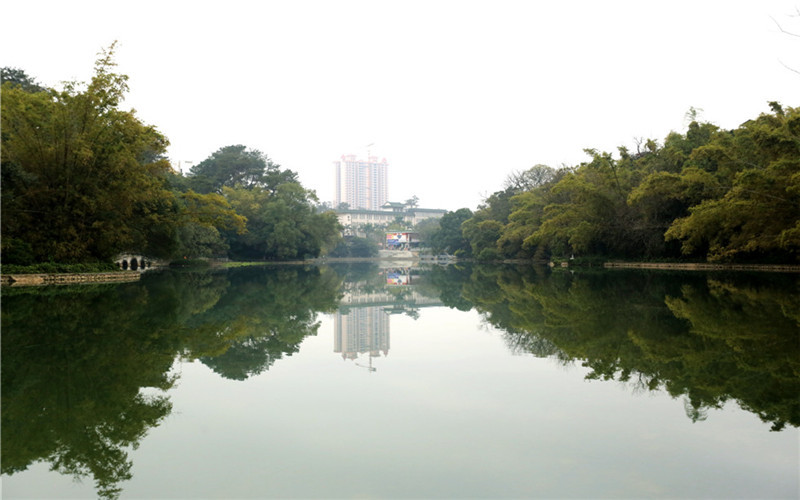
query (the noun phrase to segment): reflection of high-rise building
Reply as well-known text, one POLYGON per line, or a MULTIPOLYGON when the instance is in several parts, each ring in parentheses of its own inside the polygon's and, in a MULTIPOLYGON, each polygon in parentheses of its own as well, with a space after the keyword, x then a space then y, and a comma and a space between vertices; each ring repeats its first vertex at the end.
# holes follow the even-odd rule
POLYGON ((334 352, 341 353, 344 359, 356 359, 360 353, 368 353, 372 357, 379 357, 382 351, 384 356, 388 354, 390 342, 389 315, 385 312, 383 307, 374 306, 370 307, 355 307, 350 309, 345 313, 337 312, 335 316, 335 329, 334 352))
POLYGON ((347 203, 351 209, 379 210, 387 202, 388 194, 388 178, 387 174, 388 164, 385 158, 379 161, 378 157, 370 156, 366 161, 357 159, 355 155, 343 155, 340 161, 334 162, 336 174, 335 203, 337 207, 342 203, 347 203))

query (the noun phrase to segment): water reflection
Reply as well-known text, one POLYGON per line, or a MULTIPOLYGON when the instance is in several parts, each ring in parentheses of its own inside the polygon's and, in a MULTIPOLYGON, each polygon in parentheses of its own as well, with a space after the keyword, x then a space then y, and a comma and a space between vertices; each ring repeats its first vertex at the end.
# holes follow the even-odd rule
POLYGON ((477 310, 486 322, 499 329, 510 352, 587 366, 592 379, 622 381, 636 391, 665 391, 682 401, 688 418, 697 423, 707 418, 708 411, 732 400, 767 423, 773 431, 800 424, 800 298, 797 275, 705 274, 621 271, 609 272, 552 272, 527 266, 457 266, 426 268, 383 268, 370 263, 322 267, 285 266, 209 272, 149 272, 137 283, 4 290, 2 313, 2 473, 12 475, 43 461, 62 474, 93 479, 98 495, 114 499, 131 475, 130 453, 173 409, 168 394, 178 376, 171 370, 176 359, 199 360, 224 379, 239 381, 266 374, 275 364, 299 351, 303 340, 318 333, 320 312, 334 315, 333 352, 373 373, 391 349, 391 323, 399 314, 416 320, 423 308, 444 306, 460 311, 477 310))
POLYGON ((283 267, 269 270, 241 270, 228 274, 230 292, 224 294, 213 307, 194 316, 186 324, 191 330, 202 333, 204 344, 190 350, 190 357, 196 357, 217 373, 228 379, 243 380, 266 371, 278 360, 297 352, 303 339, 318 332, 319 324, 316 316, 318 312, 332 312, 338 304, 341 277, 328 268, 283 267))
POLYGON ((93 477, 99 496, 114 497, 120 493, 119 483, 131 478, 128 450, 137 445, 151 427, 158 424, 172 409, 166 396, 145 396, 139 391, 143 388, 169 389, 175 381, 169 373, 180 343, 175 322, 165 319, 164 313, 175 313, 168 300, 152 304, 147 288, 123 285, 16 290, 3 295, 2 316, 2 473, 11 474, 24 470, 34 462, 45 461, 62 474, 93 477))
POLYGON ((684 398, 688 418, 701 421, 709 408, 720 408, 726 401, 735 400, 741 408, 756 414, 774 430, 800 425, 800 304, 797 276, 736 273, 703 274, 626 271, 602 272, 555 272, 532 268, 450 266, 432 269, 430 280, 442 288, 442 300, 452 308, 475 307, 489 323, 505 331, 506 341, 512 351, 559 359, 563 362, 579 362, 592 370, 588 378, 620 381, 630 384, 635 391, 666 390, 671 396, 684 398))
POLYGON ((166 392, 177 380, 170 370, 177 357, 187 360, 199 359, 223 377, 241 380, 267 370, 276 361, 297 351, 302 339, 318 330, 317 312, 332 312, 337 308, 342 278, 329 269, 286 267, 222 272, 167 272, 144 275, 141 282, 124 284, 12 289, 3 291, 2 324, 2 474, 15 474, 42 460, 62 474, 93 478, 99 497, 116 498, 121 492, 120 483, 131 478, 130 449, 135 449, 148 432, 172 411, 166 392))
POLYGON ((420 308, 442 306, 441 302, 433 289, 421 287, 424 282, 420 280, 420 269, 408 267, 380 267, 374 264, 365 264, 359 271, 357 277, 345 274, 347 279, 342 286, 343 294, 338 309, 334 316, 334 352, 341 354, 343 359, 353 361, 356 365, 367 369, 369 373, 377 371, 374 362, 375 358, 388 355, 390 346, 390 316, 394 314, 404 314, 414 318, 418 317, 420 308), (367 357, 364 365, 362 357, 367 357))

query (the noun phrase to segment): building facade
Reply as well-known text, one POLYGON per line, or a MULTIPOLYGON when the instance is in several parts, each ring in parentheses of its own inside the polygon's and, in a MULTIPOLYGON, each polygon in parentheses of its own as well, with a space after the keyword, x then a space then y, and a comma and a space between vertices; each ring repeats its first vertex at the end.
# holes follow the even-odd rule
POLYGON ((386 203, 382 209, 376 210, 339 209, 335 210, 340 224, 345 228, 345 235, 358 235, 358 227, 368 224, 376 226, 383 226, 399 220, 406 224, 407 227, 412 227, 424 220, 432 218, 440 218, 446 214, 448 210, 438 209, 431 209, 411 207, 406 207, 402 210, 397 210, 394 206, 398 203, 386 203))
POLYGON ((350 209, 378 210, 386 203, 388 196, 388 164, 385 158, 380 160, 375 156, 369 156, 366 161, 359 159, 354 155, 343 155, 339 161, 334 162, 336 183, 335 188, 335 206, 339 207, 342 203, 347 203, 350 209))

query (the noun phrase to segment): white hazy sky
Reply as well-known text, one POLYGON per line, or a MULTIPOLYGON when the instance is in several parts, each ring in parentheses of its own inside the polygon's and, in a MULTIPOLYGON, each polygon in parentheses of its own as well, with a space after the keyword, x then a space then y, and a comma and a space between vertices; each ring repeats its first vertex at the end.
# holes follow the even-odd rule
POLYGON ((800 38, 782 34, 775 23, 800 34, 799 0, 657 1, 340 1, 336 0, 248 1, 8 1, 0 2, 0 65, 21 68, 41 83, 54 87, 64 80, 89 81, 98 51, 118 39, 118 70, 129 76, 130 91, 123 107, 135 109, 140 119, 159 128, 171 141, 169 153, 175 167, 198 163, 221 147, 238 143, 265 152, 275 163, 298 172, 303 185, 316 191, 322 201, 333 200, 334 161, 344 154, 366 155, 368 143, 372 154, 389 159, 389 200, 402 201, 416 194, 424 208, 475 208, 485 196, 501 188, 507 174, 541 163, 556 167, 585 161, 584 147, 614 152, 621 144, 633 149, 636 137, 662 140, 671 130, 685 131, 685 113, 692 107, 702 109, 701 118, 728 129, 769 110, 767 101, 799 106, 800 76, 783 65, 800 68, 800 38))

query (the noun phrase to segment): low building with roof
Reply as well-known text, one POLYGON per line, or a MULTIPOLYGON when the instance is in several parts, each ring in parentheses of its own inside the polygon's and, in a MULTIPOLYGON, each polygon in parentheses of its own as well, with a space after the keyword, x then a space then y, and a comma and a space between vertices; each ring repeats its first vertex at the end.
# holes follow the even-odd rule
POLYGON ((340 224, 344 227, 346 235, 356 235, 360 227, 366 224, 371 224, 375 226, 384 226, 397 221, 404 223, 408 227, 412 227, 424 220, 434 218, 441 218, 448 211, 443 209, 434 209, 414 207, 403 203, 391 202, 385 202, 379 210, 349 209, 335 209, 340 224))

